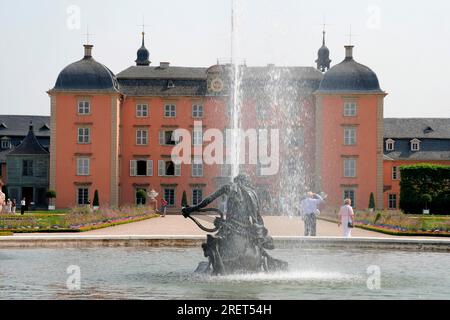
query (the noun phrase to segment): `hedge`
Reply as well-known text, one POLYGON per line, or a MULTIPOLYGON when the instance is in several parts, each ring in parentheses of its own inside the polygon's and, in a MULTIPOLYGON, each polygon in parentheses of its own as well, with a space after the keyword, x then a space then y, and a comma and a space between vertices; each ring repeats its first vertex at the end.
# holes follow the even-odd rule
POLYGON ((448 214, 450 206, 450 166, 427 164, 416 164, 418 165, 400 166, 401 179, 400 184, 400 207, 405 213, 418 214, 422 214, 422 210, 426 207, 430 209, 430 213, 435 214, 448 214), (430 198, 423 195, 428 195, 432 198, 430 202, 424 203, 425 199, 430 198))

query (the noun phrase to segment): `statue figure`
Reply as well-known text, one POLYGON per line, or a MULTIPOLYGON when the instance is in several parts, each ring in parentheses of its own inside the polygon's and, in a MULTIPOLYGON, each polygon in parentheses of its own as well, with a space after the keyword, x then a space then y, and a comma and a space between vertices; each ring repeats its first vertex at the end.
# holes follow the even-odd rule
POLYGON ((5 193, 2 192, 3 183, 0 179, 0 212, 1 214, 3 210, 3 206, 5 205, 5 193))
POLYGON ((265 250, 274 248, 273 239, 269 236, 260 213, 259 200, 255 191, 252 187, 248 176, 240 174, 230 183, 223 186, 196 206, 183 208, 182 213, 185 218, 191 218, 203 231, 212 232, 218 232, 214 235, 208 234, 206 242, 202 244, 204 256, 208 258, 208 263, 200 263, 196 271, 210 272, 214 275, 220 275, 234 273, 239 273, 284 270, 288 267, 288 263, 271 257, 265 250), (189 215, 194 212, 206 212, 215 211, 221 215, 214 220, 214 228, 210 229, 204 227, 194 218, 189 215), (204 208, 216 199, 223 196, 227 195, 227 214, 225 218, 222 212, 215 208, 204 208))

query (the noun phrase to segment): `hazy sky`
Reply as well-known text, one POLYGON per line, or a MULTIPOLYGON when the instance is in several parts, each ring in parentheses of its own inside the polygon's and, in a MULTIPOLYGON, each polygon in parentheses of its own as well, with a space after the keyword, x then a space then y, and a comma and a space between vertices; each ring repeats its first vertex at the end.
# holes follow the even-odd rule
MULTIPOLYGON (((153 66, 162 61, 170 61, 171 65, 184 66, 208 66, 230 56, 230 24, 231 0, 144 0, 111 1, 0 0, 0 114, 49 114, 50 104, 46 91, 53 87, 59 72, 67 65, 82 58, 86 29, 88 24, 95 59, 106 65, 116 74, 134 63, 139 45, 142 20, 144 15, 147 35, 146 43, 153 66)), ((332 65, 343 61, 344 45, 348 43, 349 25, 352 27, 355 60, 368 66, 377 73, 382 89, 389 93, 385 101, 385 117, 450 117, 449 81, 450 67, 450 2, 445 0, 422 1, 340 0, 239 0, 237 26, 239 55, 249 66, 272 64, 290 66, 313 66, 321 43, 321 25, 325 16, 327 24, 327 45, 331 50, 332 65)))

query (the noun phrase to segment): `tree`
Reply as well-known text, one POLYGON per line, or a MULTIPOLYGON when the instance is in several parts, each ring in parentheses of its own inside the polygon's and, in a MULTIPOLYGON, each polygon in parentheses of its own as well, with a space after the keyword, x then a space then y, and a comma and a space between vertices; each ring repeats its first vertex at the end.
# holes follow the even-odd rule
POLYGON ((138 206, 140 203, 141 205, 145 204, 145 202, 147 195, 146 191, 142 189, 138 189, 136 193, 137 202, 138 206))
POLYGON ((99 207, 99 194, 97 188, 94 193, 93 206, 94 207, 99 207))
POLYGON ((369 209, 375 209, 375 201, 373 192, 370 193, 369 204, 369 209))
POLYGON ((428 203, 432 202, 432 198, 431 195, 427 194, 423 194, 421 197, 422 202, 425 206, 425 209, 428 210, 428 203))
POLYGON ((187 197, 186 191, 183 191, 181 205, 182 207, 186 207, 188 206, 187 197))

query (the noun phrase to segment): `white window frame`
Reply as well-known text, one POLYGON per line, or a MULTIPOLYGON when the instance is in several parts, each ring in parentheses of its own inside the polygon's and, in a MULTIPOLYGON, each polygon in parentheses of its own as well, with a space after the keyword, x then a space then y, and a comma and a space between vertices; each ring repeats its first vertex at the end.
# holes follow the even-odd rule
POLYGON ((160 130, 159 133, 159 144, 165 146, 172 146, 176 145, 179 141, 176 140, 175 131, 176 130, 160 130), (173 144, 169 143, 166 143, 166 133, 168 132, 172 132, 171 136, 171 140, 175 142, 173 144))
POLYGON ((203 131, 198 129, 194 129, 193 131, 192 129, 192 145, 195 146, 199 146, 203 145, 203 131))
POLYGON ((343 164, 344 170, 344 177, 347 178, 355 178, 357 173, 357 160, 354 158, 344 158, 343 164))
POLYGON ((395 141, 392 139, 387 139, 385 143, 385 147, 386 151, 394 151, 395 147, 395 141))
POLYGON ((356 145, 357 138, 356 127, 344 127, 344 145, 348 146, 352 146, 356 145))
POLYGON ((170 177, 181 176, 181 163, 178 164, 174 163, 174 175, 167 175, 166 166, 166 162, 174 162, 170 160, 166 161, 167 160, 158 160, 158 176, 166 177, 170 177))
POLYGON ((204 168, 202 160, 198 158, 194 158, 191 165, 191 173, 192 177, 203 177, 204 172, 203 170, 204 168))
POLYGON ((197 119, 205 117, 204 116, 204 106, 201 104, 193 104, 192 107, 192 117, 197 119))
POLYGON ((4 149, 10 149, 11 147, 11 141, 8 137, 8 139, 2 139, 1 142, 1 148, 4 149))
POLYGON ((357 116, 357 103, 354 101, 345 101, 344 104, 344 111, 343 113, 345 117, 353 117, 357 116))
POLYGON ((130 160, 130 176, 135 177, 135 176, 139 177, 146 176, 153 176, 153 160, 140 159, 136 159, 134 160, 130 160), (144 175, 138 175, 138 161, 142 161, 146 162, 146 174, 144 175))
POLYGON ((411 151, 420 151, 420 143, 421 141, 417 139, 413 139, 410 141, 411 147, 411 151))
POLYGON ((149 116, 149 108, 148 104, 141 103, 137 103, 139 104, 136 104, 136 117, 140 118, 144 118, 149 116))
POLYGON ((90 101, 88 100, 79 100, 77 104, 77 114, 80 115, 89 115, 91 112, 90 101))
POLYGON ((148 129, 136 129, 136 145, 148 145, 148 129))
POLYGON ((175 118, 176 116, 176 104, 172 104, 168 103, 164 105, 164 117, 167 118, 175 118))
POLYGON ((90 158, 86 157, 80 157, 78 158, 77 159, 77 176, 89 176, 90 174, 90 158))
POLYGON ((203 189, 201 188, 193 188, 191 194, 191 205, 193 206, 198 205, 202 200, 203 202, 203 189), (198 193, 197 195, 194 193, 197 193, 200 192, 200 199, 198 199, 198 193), (198 201, 194 201, 195 198, 198 201))
POLYGON ((397 209, 397 194, 395 193, 389 193, 388 196, 388 209, 397 209), (392 202, 396 203, 395 204, 395 206, 392 206, 392 202))
POLYGON ((89 144, 91 140, 90 138, 91 134, 90 129, 89 127, 78 127, 77 130, 77 143, 80 144, 89 144))

